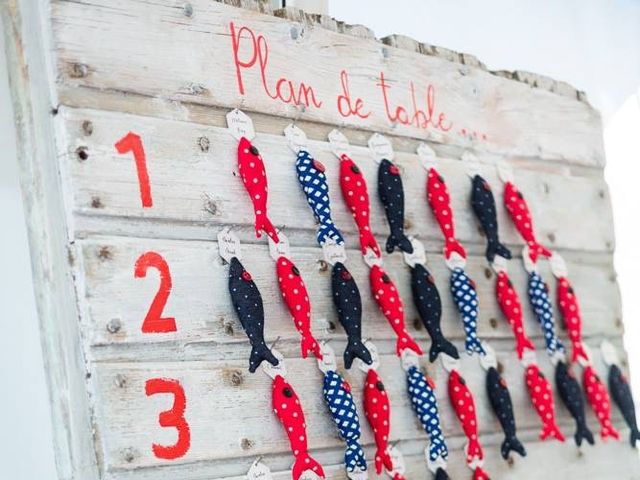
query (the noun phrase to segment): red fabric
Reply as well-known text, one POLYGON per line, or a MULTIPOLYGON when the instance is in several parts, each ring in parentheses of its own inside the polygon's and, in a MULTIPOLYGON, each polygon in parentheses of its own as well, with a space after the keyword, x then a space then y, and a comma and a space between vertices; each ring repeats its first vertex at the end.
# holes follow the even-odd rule
POLYGON ((370 271, 370 282, 372 293, 380 309, 397 335, 396 352, 399 357, 402 351, 407 348, 411 349, 419 355, 424 354, 420 347, 407 331, 404 318, 404 310, 402 301, 396 287, 384 270, 379 265, 374 265, 370 271))
POLYGON ((522 359, 523 353, 526 349, 535 350, 535 346, 525 333, 523 322, 523 312, 519 296, 506 272, 498 272, 496 280, 496 297, 502 311, 512 328, 516 343, 516 350, 519 359, 522 359))
POLYGON ((572 344, 572 363, 580 358, 589 361, 589 359, 582 342, 582 324, 579 303, 574 291, 569 281, 565 276, 558 279, 557 288, 557 299, 560 311, 564 319, 565 324, 568 331, 569 338, 572 344))
POLYGON ((555 416, 555 409, 551 385, 539 369, 537 365, 531 363, 526 370, 526 382, 532 403, 544 425, 539 436, 542 441, 552 436, 560 441, 564 441, 565 437, 559 429, 556 423, 555 416))
POLYGON ((474 398, 465 381, 456 370, 452 370, 449 375, 448 384, 448 389, 450 401, 458 419, 468 440, 467 457, 467 463, 471 462, 475 459, 483 459, 483 453, 481 445, 478 438, 478 429, 474 398))
POLYGON ((324 478, 324 472, 322 466, 308 454, 306 427, 304 415, 297 395, 292 386, 280 375, 276 375, 272 384, 272 401, 274 412, 286 431, 295 460, 292 471, 293 480, 298 480, 302 473, 307 470, 311 470, 318 474, 320 477, 324 478))
POLYGON ((301 336, 301 351, 303 358, 307 358, 308 352, 312 351, 317 359, 322 359, 322 355, 320 350, 320 346, 312 334, 310 326, 311 320, 311 305, 306 287, 298 269, 287 257, 280 256, 276 262, 276 266, 279 286, 284 300, 293 319, 296 328, 299 332, 301 336))
POLYGON ((255 228, 257 237, 261 238, 261 231, 264 231, 276 243, 280 242, 275 228, 272 224, 267 215, 267 204, 268 190, 267 179, 263 161, 261 156, 258 151, 247 138, 241 137, 238 147, 238 167, 241 178, 253 204, 255 216, 255 228))
POLYGON ((490 480, 490 478, 486 472, 480 467, 476 467, 475 471, 474 469, 472 480, 490 480))
POLYGON ((464 248, 455 238, 455 229, 453 213, 450 204, 450 196, 444 178, 439 174, 435 168, 430 168, 428 172, 427 185, 427 198, 433 213, 439 225, 445 240, 444 255, 448 259, 453 252, 456 252, 464 258, 466 258, 466 252, 464 248))
POLYGON ((533 230, 533 220, 527 203, 522 194, 512 182, 505 182, 504 203, 516 228, 529 247, 529 255, 533 263, 536 263, 538 256, 550 257, 552 253, 537 241, 533 230))
POLYGON ((341 189, 345 202, 349 208, 359 230, 359 238, 362 254, 365 255, 368 247, 373 250, 377 257, 381 257, 381 252, 370 226, 370 204, 366 181, 361 171, 351 158, 344 154, 340 158, 340 183, 341 189))
POLYGON ((600 437, 604 439, 611 437, 618 440, 620 439, 619 433, 611 423, 611 404, 609 395, 607 390, 592 366, 588 365, 584 370, 583 377, 583 383, 587 398, 601 426, 600 437))
POLYGON ((370 369, 367 373, 364 393, 364 407, 366 417, 373 431, 377 449, 375 456, 375 466, 377 474, 381 474, 383 465, 389 472, 393 467, 392 460, 388 452, 388 441, 390 429, 390 405, 387 393, 383 384, 378 374, 374 369, 370 369))

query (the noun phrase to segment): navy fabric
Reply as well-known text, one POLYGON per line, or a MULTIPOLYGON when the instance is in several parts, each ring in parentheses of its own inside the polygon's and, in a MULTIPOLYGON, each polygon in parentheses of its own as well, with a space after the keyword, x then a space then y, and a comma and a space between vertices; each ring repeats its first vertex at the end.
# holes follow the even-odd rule
POLYGON ((453 299, 462 318, 465 334, 465 348, 468 354, 477 353, 485 356, 485 350, 477 336, 478 308, 478 297, 473 283, 466 273, 463 268, 456 268, 452 272, 450 283, 453 299))
POLYGON ((552 306, 548 294, 548 288, 546 284, 538 273, 534 271, 529 274, 529 282, 528 293, 531 306, 542 329, 544 335, 547 353, 551 356, 558 352, 564 353, 565 351, 563 344, 556 334, 555 323, 552 306))
POLYGON ((617 365, 611 365, 608 375, 609 390, 614 401, 618 406, 625 420, 631 431, 630 436, 630 442, 633 448, 636 446, 636 442, 640 439, 640 433, 637 424, 633 396, 628 382, 617 365))
POLYGON ((487 239, 487 244, 486 257, 489 262, 493 262, 496 254, 507 259, 511 259, 512 255, 509 249, 501 243, 499 239, 497 218, 496 205, 494 197, 490 186, 486 180, 479 175, 475 175, 472 181, 472 192, 471 201, 473 210, 481 225, 487 239))
POLYGON ((390 228, 390 234, 386 243, 386 249, 387 253, 392 253, 396 247, 402 251, 408 253, 413 253, 413 247, 410 240, 406 236, 404 232, 404 194, 402 181, 398 167, 388 160, 384 158, 380 163, 378 171, 378 191, 379 197, 383 205, 390 228))
POLYGON ((508 458, 510 450, 519 453, 522 457, 526 456, 525 448, 516 436, 516 426, 511 397, 505 381, 495 367, 490 367, 487 372, 486 381, 486 387, 491 406, 498 419, 505 434, 505 439, 502 444, 501 449, 501 454, 505 460, 508 458))
POLYGON ((555 376, 555 381, 556 387, 564 404, 576 422, 576 432, 574 436, 575 441, 578 447, 581 446, 583 439, 592 445, 594 444, 594 438, 586 423, 585 410, 585 405, 582 390, 579 383, 570 371, 569 366, 565 363, 561 361, 556 365, 555 376))

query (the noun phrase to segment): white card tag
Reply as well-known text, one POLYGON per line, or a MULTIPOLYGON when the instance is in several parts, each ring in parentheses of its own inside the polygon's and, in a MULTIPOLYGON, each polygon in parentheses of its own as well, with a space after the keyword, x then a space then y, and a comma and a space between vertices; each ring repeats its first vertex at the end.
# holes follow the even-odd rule
POLYGON ((409 254, 410 253, 403 252, 403 257, 406 264, 413 268, 417 264, 425 265, 427 260, 426 257, 426 252, 423 244, 418 240, 414 237, 409 237, 411 244, 413 248, 413 252, 409 254))
POLYGON ((337 371, 337 362, 334 350, 326 342, 322 342, 320 346, 320 351, 322 355, 322 359, 317 359, 318 367, 325 374, 330 371, 337 371))
POLYGON ((285 377, 286 371, 284 359, 283 355, 278 351, 272 347, 271 351, 278 360, 279 361, 277 366, 273 365, 267 361, 263 361, 261 365, 263 370, 270 378, 274 379, 278 375, 285 377))
POLYGON ((279 241, 280 242, 276 243, 272 240, 270 236, 267 236, 268 239, 270 256, 276 261, 281 257, 290 258, 290 246, 289 241, 285 234, 281 231, 277 230, 279 241))
POLYGON ((302 150, 307 150, 307 146, 308 142, 305 132, 294 124, 289 124, 284 130, 284 134, 288 141, 289 147, 296 153, 302 150))
POLYGON ((399 449, 395 446, 391 446, 386 450, 391 458, 393 470, 387 471, 388 475, 393 478, 398 475, 402 476, 406 472, 406 468, 405 461, 403 455, 399 449))
POLYGON ((299 478, 299 480, 320 480, 324 477, 320 477, 318 474, 311 470, 306 470, 304 471, 303 471, 299 478))
POLYGON ((527 350, 524 350, 522 359, 520 361, 523 366, 526 367, 533 364, 537 364, 537 356, 535 350, 529 349, 525 349, 527 350))
POLYGON ((334 129, 328 134, 328 138, 331 148, 332 152, 339 158, 341 158, 343 154, 350 155, 350 145, 348 140, 345 135, 338 130, 334 129))
POLYGON ((464 269, 466 265, 466 259, 456 252, 452 252, 448 259, 445 256, 445 263, 450 270, 464 269))
POLYGON ((247 480, 273 480, 272 474, 270 469, 266 464, 262 463, 261 459, 256 459, 252 464, 247 474, 247 480))
POLYGON ((422 165, 426 170, 428 170, 436 165, 436 153, 430 146, 425 143, 420 143, 417 148, 417 152, 422 165))
POLYGON ((368 474, 366 470, 362 470, 358 467, 352 472, 347 472, 347 475, 350 480, 367 480, 368 478, 368 474))
POLYGON ((456 359, 446 354, 442 353, 438 356, 442 359, 441 360, 443 367, 447 372, 451 372, 453 370, 459 369, 459 363, 460 363, 459 359, 456 359))
POLYGON ((234 233, 230 231, 229 227, 225 227, 217 236, 219 252, 221 257, 227 262, 230 262, 231 258, 235 257, 241 260, 241 253, 240 240, 234 233))
POLYGON ((522 251, 523 263, 525 270, 529 273, 537 272, 537 263, 534 263, 531 259, 529 255, 530 250, 528 245, 525 245, 522 251))
POLYGON ((342 263, 346 262, 347 258, 346 250, 344 245, 339 245, 331 240, 327 240, 322 246, 325 261, 331 265, 335 265, 338 261, 342 263))
POLYGON ((568 274, 568 269, 566 263, 561 255, 553 250, 552 255, 549 259, 549 264, 553 275, 557 278, 566 277, 568 274))
POLYGON ((383 260, 381 256, 380 257, 376 255, 376 253, 370 248, 366 248, 366 254, 362 256, 364 261, 370 268, 376 265, 381 267, 383 264, 383 260))
POLYGON ((226 115, 228 129, 234 138, 240 140, 243 136, 249 140, 252 140, 255 136, 255 132, 253 123, 250 117, 240 110, 236 108, 226 115))
POLYGON ((482 171, 480 162, 478 158, 472 152, 466 151, 461 155, 461 159, 465 164, 466 168, 466 172, 469 177, 473 178, 477 175, 482 175, 482 171))
POLYGON ((376 369, 379 367, 380 363, 379 355, 377 347, 369 340, 366 340, 364 343, 365 346, 369 351, 371 355, 372 363, 369 365, 362 361, 363 360, 358 359, 358 368, 362 371, 366 373, 371 369, 376 369))
POLYGON ((485 355, 481 355, 479 358, 479 362, 481 366, 485 371, 492 367, 495 368, 497 367, 497 358, 496 353, 491 346, 485 343, 482 343, 482 346, 485 351, 485 355))
POLYGON ((428 469, 435 474, 438 469, 446 470, 447 462, 441 457, 443 456, 438 456, 435 461, 430 461, 430 454, 428 446, 424 451, 427 462, 428 469))
POLYGON ((419 358, 418 354, 414 351, 406 348, 401 351, 401 362, 402 368, 406 371, 413 367, 420 368, 419 362, 419 358))
POLYGON ((604 363, 608 366, 615 365, 619 365, 620 360, 617 351, 613 345, 608 340, 604 340, 601 344, 600 348, 602 356, 604 363))
POLYGON ((498 161, 496 165, 498 176, 503 183, 511 182, 512 184, 514 181, 514 175, 512 166, 507 161, 503 159, 498 161))
POLYGON ((368 140, 368 145, 371 151, 375 161, 378 163, 384 159, 393 160, 394 156, 394 152, 393 147, 389 139, 385 136, 378 133, 374 133, 368 140))
POLYGON ((507 272, 507 269, 508 263, 507 259, 499 255, 495 255, 494 260, 494 261, 490 263, 492 268, 496 273, 507 272))

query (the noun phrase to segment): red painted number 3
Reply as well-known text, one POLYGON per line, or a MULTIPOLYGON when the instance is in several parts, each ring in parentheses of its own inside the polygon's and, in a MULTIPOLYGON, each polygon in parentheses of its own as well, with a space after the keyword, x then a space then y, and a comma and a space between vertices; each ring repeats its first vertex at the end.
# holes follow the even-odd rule
POLYGON ((177 441, 174 445, 168 446, 153 444, 152 449, 156 457, 161 459, 172 460, 179 458, 185 455, 190 447, 190 442, 191 438, 189 425, 184 417, 186 406, 186 398, 184 389, 176 379, 157 378, 146 380, 145 391, 147 396, 151 396, 157 394, 172 394, 174 397, 174 402, 172 408, 159 414, 159 424, 163 427, 172 427, 177 429, 178 433, 178 437, 177 441))
POLYGON ((146 208, 152 207, 153 203, 151 193, 150 182, 147 169, 146 156, 140 136, 131 131, 115 144, 116 149, 121 155, 132 151, 136 166, 142 204, 146 208))
POLYGON ((160 286, 152 302, 142 325, 142 333, 164 333, 177 331, 175 318, 171 317, 162 317, 163 311, 172 288, 172 281, 168 265, 164 258, 156 252, 151 251, 145 253, 138 258, 135 265, 135 278, 142 278, 146 277, 148 268, 152 267, 158 270, 160 277, 160 286))

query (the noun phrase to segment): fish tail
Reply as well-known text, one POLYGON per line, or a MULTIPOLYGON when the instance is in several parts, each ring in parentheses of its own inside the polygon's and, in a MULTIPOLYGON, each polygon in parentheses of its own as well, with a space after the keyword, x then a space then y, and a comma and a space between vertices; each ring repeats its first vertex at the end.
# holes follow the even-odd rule
POLYGON ((324 245, 328 239, 333 240, 336 244, 341 245, 345 242, 340 232, 334 224, 329 220, 325 219, 325 221, 320 223, 317 234, 317 241, 320 245, 324 245))
POLYGON ((472 480, 490 480, 490 478, 488 474, 479 466, 474 469, 472 480))
POLYGON ((637 447, 636 446, 636 442, 640 439, 640 432, 637 428, 633 428, 631 429, 630 438, 630 443, 633 448, 637 447))
POLYGON ((486 252, 486 258, 490 261, 488 262, 493 262, 496 255, 498 255, 506 259, 511 259, 512 255, 509 249, 497 240, 493 240, 489 239, 488 242, 486 252))
POLYGON ((369 365, 372 363, 372 358, 370 353, 366 347, 360 339, 349 339, 348 343, 343 356, 346 369, 350 369, 354 359, 358 358, 364 362, 369 365))
POLYGON ((306 359, 309 352, 313 352, 314 356, 321 361, 322 357, 319 344, 310 332, 306 333, 307 334, 302 334, 301 343, 301 351, 302 357, 306 359))
POLYGON ((393 253, 396 247, 397 247, 402 251, 409 254, 413 253, 413 246, 410 240, 406 235, 402 234, 391 234, 387 239, 386 246, 386 250, 389 254, 393 253))
POLYGON ((601 438, 604 440, 608 438, 613 438, 617 440, 621 439, 620 438, 619 432, 617 431, 613 425, 609 424, 607 425, 602 426, 600 434, 601 438))
POLYGON ((396 352, 398 356, 401 356, 401 352, 405 349, 409 349, 413 351, 419 355, 423 355, 423 351, 417 343, 409 334, 405 329, 398 336, 396 346, 396 352))
POLYGON ((467 256, 466 252, 464 248, 460 242, 454 238, 450 238, 445 241, 444 253, 447 260, 453 252, 458 253, 461 257, 466 258, 467 256))
POLYGON ((542 255, 544 257, 548 258, 552 256, 552 252, 548 249, 536 241, 532 240, 533 241, 528 242, 529 250, 529 255, 533 263, 537 263, 538 256, 542 255))
POLYGON ((366 229, 362 228, 359 233, 359 238, 362 254, 366 256, 367 249, 369 248, 379 257, 381 256, 381 252, 377 242, 371 231, 366 229))
POLYGON ((353 471, 356 467, 360 467, 361 469, 366 470, 367 469, 367 465, 364 451, 361 446, 357 441, 357 439, 353 439, 348 444, 345 453, 345 463, 348 472, 353 471))
POLYGON ((275 366, 279 364, 278 360, 267 346, 266 344, 262 343, 261 344, 254 346, 251 351, 250 358, 250 372, 253 373, 259 367, 262 362, 266 360, 271 364, 275 366))
POLYGON ((446 472, 443 468, 438 468, 435 475, 435 480, 450 480, 450 478, 446 472))
POLYGON ((509 452, 513 451, 519 454, 523 457, 527 456, 526 455, 526 451, 523 445, 515 435, 511 437, 506 437, 501 446, 501 454, 504 460, 508 460, 509 452))
POLYGON ((448 340, 442 336, 437 342, 433 341, 429 353, 429 359, 432 364, 435 361, 440 353, 443 353, 453 358, 458 359, 459 355, 457 348, 448 340))
POLYGON ((471 355, 477 353, 483 355, 487 354, 479 339, 475 337, 471 338, 472 337, 467 337, 465 341, 465 350, 471 355))
POLYGON ((583 421, 582 423, 578 424, 576 432, 574 436, 575 442, 578 447, 582 446, 581 445, 583 440, 586 440, 590 445, 594 445, 594 438, 592 433, 587 426, 583 421))
POLYGON ((564 443, 565 439, 563 433, 559 429, 557 425, 553 421, 551 422, 545 423, 540 433, 540 439, 545 440, 552 437, 564 443))
POLYGON ((310 470, 314 472, 320 476, 320 477, 324 478, 325 474, 322 466, 306 452, 302 452, 295 458, 295 462, 292 469, 292 476, 293 480, 298 480, 305 471, 310 470))
POLYGON ((260 231, 264 231, 275 243, 279 243, 279 238, 277 232, 275 228, 265 213, 256 213, 255 222, 256 235, 259 239, 261 235, 260 231))
POLYGON ((519 359, 522 359, 525 349, 535 350, 535 347, 532 341, 525 335, 521 334, 516 337, 516 345, 517 355, 519 359))
POLYGON ((580 357, 588 362, 590 360, 587 353, 585 348, 582 342, 578 341, 578 342, 573 343, 572 350, 572 362, 576 362, 580 357))
POLYGON ((376 472, 379 476, 381 474, 383 465, 387 471, 393 470, 393 463, 390 455, 386 447, 383 449, 378 448, 375 455, 375 466, 376 472))
POLYGON ((467 451, 467 460, 479 459, 483 459, 483 453, 481 445, 478 439, 470 439, 468 444, 467 451))

